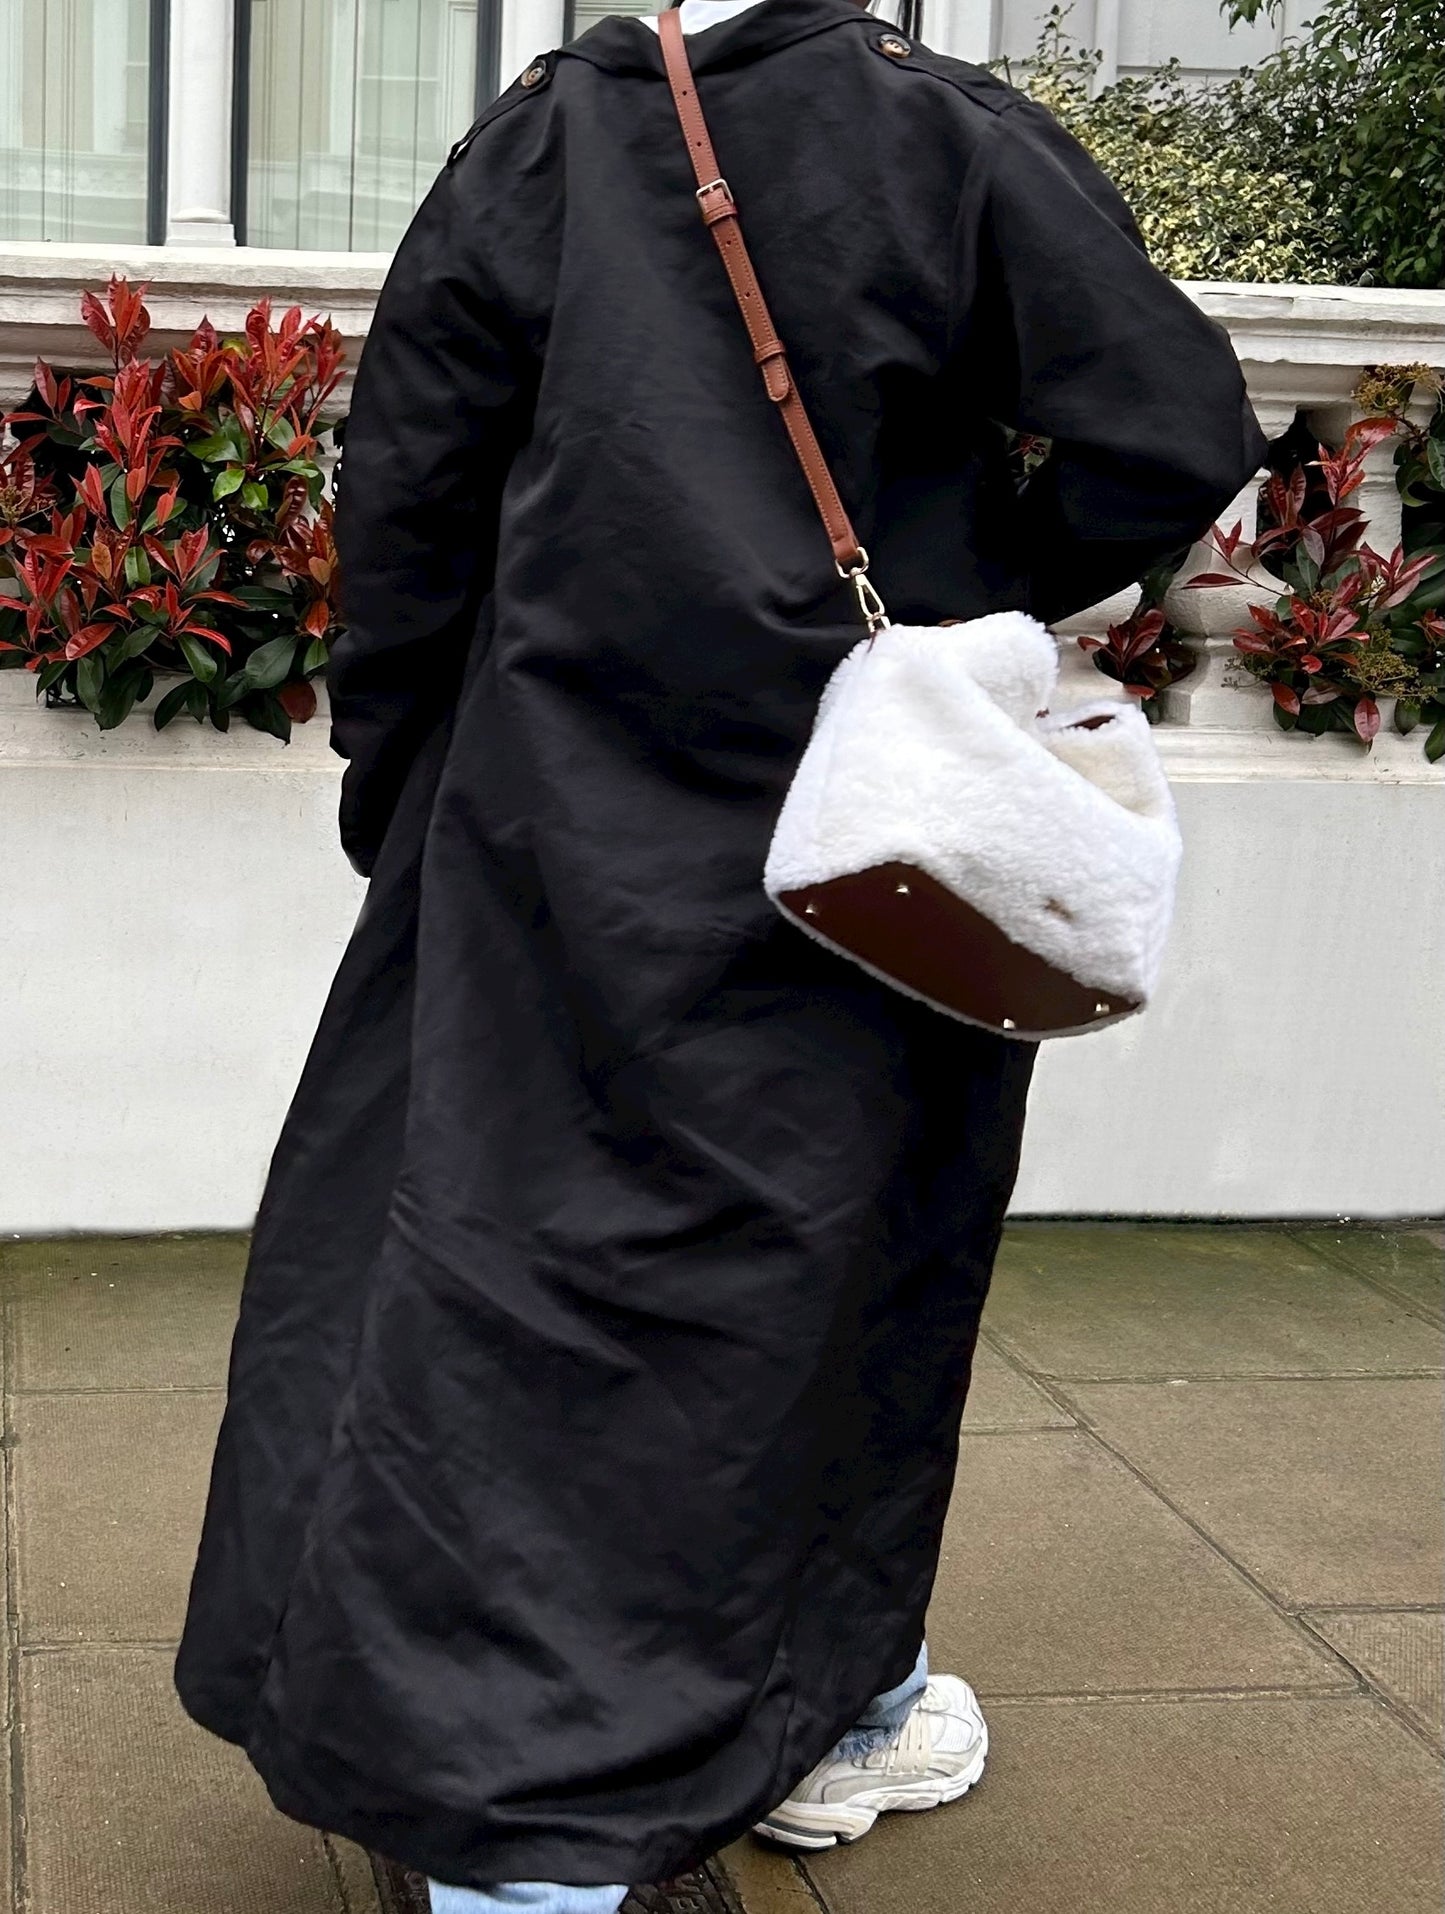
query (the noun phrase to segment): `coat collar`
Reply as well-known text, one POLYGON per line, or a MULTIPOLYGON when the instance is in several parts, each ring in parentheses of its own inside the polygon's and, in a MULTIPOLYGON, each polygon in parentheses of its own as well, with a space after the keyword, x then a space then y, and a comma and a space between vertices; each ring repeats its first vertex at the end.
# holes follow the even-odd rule
MULTIPOLYGON (((688 53, 695 73, 743 63, 835 27, 879 26, 878 20, 853 0, 766 0, 763 5, 688 37, 688 53)), ((657 33, 635 18, 609 17, 559 51, 563 57, 578 57, 606 71, 665 74, 657 33)))

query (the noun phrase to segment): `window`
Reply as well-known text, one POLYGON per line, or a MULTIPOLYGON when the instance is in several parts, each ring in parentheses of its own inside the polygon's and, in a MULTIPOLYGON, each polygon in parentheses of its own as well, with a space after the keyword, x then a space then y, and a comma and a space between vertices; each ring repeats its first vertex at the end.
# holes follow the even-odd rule
POLYGON ((164 79, 165 7, 154 0, 2 0, 0 16, 0 234, 4 238, 64 241, 143 241, 163 238, 164 198, 164 79))
POLYGON ((394 248, 454 142, 475 119, 481 86, 476 0, 238 0, 238 144, 236 175, 238 237, 254 246, 377 251, 394 248))
POLYGON ((566 39, 570 40, 587 31, 605 17, 617 15, 641 15, 656 14, 666 4, 666 0, 569 0, 566 17, 566 39))

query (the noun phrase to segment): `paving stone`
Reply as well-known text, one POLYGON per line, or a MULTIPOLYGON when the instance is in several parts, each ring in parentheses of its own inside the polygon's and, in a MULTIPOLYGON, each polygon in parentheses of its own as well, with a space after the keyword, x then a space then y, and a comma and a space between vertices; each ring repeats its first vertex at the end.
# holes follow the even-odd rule
POLYGON ((720 1865, 746 1914, 819 1914, 819 1903, 801 1870, 787 1854, 744 1835, 715 1858, 714 1866, 720 1865))
POLYGON ((1437 1317, 1445 1316, 1445 1253, 1438 1230, 1370 1231, 1350 1229, 1324 1229, 1292 1231, 1297 1241, 1330 1259, 1389 1289, 1437 1317))
POLYGON ((930 1655, 936 1668, 964 1673, 985 1695, 1308 1687, 1326 1692, 1343 1686, 1341 1672, 1298 1625, 1284 1618, 1130 1472, 1082 1432, 1065 1431, 966 1437, 928 1624, 930 1655))
MULTIPOLYGON (((10 1750, 12 1717, 15 1704, 10 1688, 10 1672, 7 1667, 4 1683, 3 1732, 0 1737, 4 1745, 0 1747, 0 1907, 8 1912, 13 1906, 12 1867, 11 1761, 10 1750)), ((36 1908, 32 1914, 40 1914, 36 1908)), ((7 1664, 12 1659, 7 1655, 7 1664)))
POLYGON ((982 1783, 960 1803, 928 1814, 887 1816, 856 1846, 808 1858, 807 1867, 833 1914, 1168 1914, 1439 1914, 1441 1902, 1441 1771, 1423 1746, 1373 1701, 1250 1700, 1009 1706, 992 1711, 990 1765, 982 1783))
POLYGON ((337 1836, 329 1836, 328 1845, 340 1886, 346 1914, 382 1914, 383 1905, 370 1859, 362 1848, 337 1836))
POLYGON ((74 1240, 10 1244, 0 1250, 0 1287, 11 1312, 15 1357, 12 1385, 17 1391, 223 1385, 246 1252, 244 1236, 194 1236, 74 1240))
POLYGON ((992 1337, 1027 1368, 1044 1375, 1077 1378, 1399 1372, 1431 1368, 1442 1363, 1441 1339, 1431 1327, 1283 1232, 1178 1227, 1025 1225, 1012 1228, 1005 1237, 984 1319, 992 1337))
POLYGON ((1309 1623, 1376 1687, 1388 1694, 1440 1744, 1445 1747, 1445 1611, 1324 1611, 1308 1614, 1309 1623))
POLYGON ((178 1392, 18 1396, 14 1403, 17 1591, 21 1641, 115 1640, 169 1641, 180 1632, 223 1397, 217 1392, 178 1392))
POLYGON ((171 1688, 171 1656, 166 1650, 86 1647, 26 1652, 21 1659, 27 1837, 27 1901, 37 1914, 344 1914, 341 1891, 321 1837, 275 1812, 241 1754, 186 1720, 171 1688))
POLYGON ((980 1342, 976 1351, 964 1422, 965 1430, 975 1431, 1072 1426, 1073 1418, 1056 1406, 1045 1394, 988 1345, 980 1342))
POLYGON ((1441 1499, 1442 1439, 1439 1384, 1432 1380, 1238 1381, 1140 1385, 1070 1385, 1069 1397, 1114 1445, 1227 1552, 1289 1606, 1430 1605, 1440 1602, 1445 1573, 1441 1499))

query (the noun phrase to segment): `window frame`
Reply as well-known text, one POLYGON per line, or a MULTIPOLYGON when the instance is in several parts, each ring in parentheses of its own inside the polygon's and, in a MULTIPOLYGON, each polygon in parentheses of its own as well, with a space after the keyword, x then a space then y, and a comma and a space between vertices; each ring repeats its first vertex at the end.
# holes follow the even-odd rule
MULTIPOLYGON (((234 0, 230 171, 231 175, 231 220, 237 247, 248 244, 249 119, 251 98, 252 0, 234 0)), ((474 107, 478 114, 500 91, 501 21, 502 0, 477 0, 476 66, 474 88, 474 107)), ((169 7, 169 0, 152 0, 152 4, 169 7)))
POLYGON ((171 0, 150 0, 149 14, 146 221, 146 244, 165 245, 168 223, 171 0))

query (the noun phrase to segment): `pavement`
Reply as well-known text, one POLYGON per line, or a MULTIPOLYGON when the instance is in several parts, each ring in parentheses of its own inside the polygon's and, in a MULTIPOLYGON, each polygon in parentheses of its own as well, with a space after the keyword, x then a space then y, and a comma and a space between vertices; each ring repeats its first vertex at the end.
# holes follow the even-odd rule
MULTIPOLYGON (((928 1815, 886 1817, 864 1841, 796 1863, 745 1840, 722 1856, 726 1899, 750 1914, 1441 1914, 1445 1543, 1442 1539, 1441 1232, 1027 1223, 1009 1230, 988 1308, 929 1633, 934 1666, 967 1674, 984 1700, 993 1733, 988 1773, 966 1800, 928 1815)), ((170 1684, 245 1249, 238 1237, 11 1242, 0 1247, 3 1344, 9 1787, 0 1782, 0 1906, 32 1914, 384 1914, 365 1856, 275 1814, 242 1758, 183 1719, 170 1684)), ((668 1906, 714 1905, 690 1888, 668 1906)))

